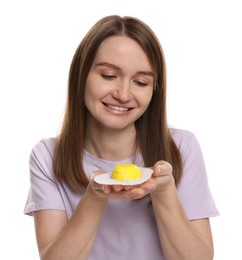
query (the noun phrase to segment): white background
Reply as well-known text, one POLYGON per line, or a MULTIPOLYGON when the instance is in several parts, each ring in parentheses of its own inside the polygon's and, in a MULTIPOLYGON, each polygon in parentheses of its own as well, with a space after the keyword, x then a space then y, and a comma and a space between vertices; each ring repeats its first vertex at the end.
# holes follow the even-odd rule
POLYGON ((151 26, 159 38, 164 49, 168 70, 168 105, 169 123, 173 126, 190 130, 196 134, 201 144, 206 162, 211 189, 220 212, 220 217, 211 219, 214 237, 215 251, 215 260, 242 260, 241 243, 242 220, 241 205, 242 192, 241 185, 241 152, 242 142, 241 137, 242 129, 241 125, 242 51, 242 14, 240 0, 205 0, 201 1, 195 0, 140 1, 130 0, 75 1, 69 0, 63 1, 7 0, 0 2, 0 152, 1 169, 0 200, 1 205, 0 234, 1 242, 0 259, 16 259, 33 260, 38 259, 32 218, 22 214, 29 186, 28 163, 29 153, 33 145, 43 137, 55 136, 61 121, 65 102, 68 71, 74 51, 87 30, 101 17, 112 14, 137 16, 151 26))

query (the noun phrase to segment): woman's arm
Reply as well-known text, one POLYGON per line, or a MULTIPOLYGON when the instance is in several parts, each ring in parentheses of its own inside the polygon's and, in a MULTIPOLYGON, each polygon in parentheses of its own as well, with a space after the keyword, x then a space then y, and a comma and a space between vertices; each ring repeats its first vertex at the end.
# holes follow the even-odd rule
POLYGON ((41 260, 47 260, 49 259, 54 260, 66 260, 87 259, 92 248, 95 237, 107 202, 107 198, 103 196, 98 196, 89 185, 83 197, 79 203, 71 219, 68 221, 64 211, 48 210, 38 211, 34 213, 35 227, 38 246, 41 260))
POLYGON ((208 219, 203 219, 191 221, 188 220, 178 197, 173 177, 172 176, 172 167, 166 162, 158 162, 154 168, 154 175, 156 183, 156 189, 150 193, 157 224, 162 249, 167 260, 189 260, 193 259, 200 260, 209 260, 213 259, 213 244, 211 231, 209 221, 208 219))

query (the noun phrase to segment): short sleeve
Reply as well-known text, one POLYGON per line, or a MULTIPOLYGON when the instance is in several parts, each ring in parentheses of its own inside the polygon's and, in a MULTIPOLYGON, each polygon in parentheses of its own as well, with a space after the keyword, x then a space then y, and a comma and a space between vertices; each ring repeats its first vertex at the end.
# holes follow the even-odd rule
POLYGON ((215 204, 209 185, 204 159, 200 145, 197 139, 194 134, 188 131, 182 131, 175 134, 175 141, 181 152, 183 163, 183 174, 180 182, 178 186, 178 193, 182 204, 187 216, 190 220, 195 219, 207 218, 212 217, 219 215, 218 211, 215 204))
POLYGON ((31 152, 29 161, 30 177, 30 186, 26 204, 24 209, 24 213, 28 215, 32 215, 34 211, 46 209, 51 209, 64 210, 64 207, 60 192, 59 191, 57 183, 53 173, 53 161, 54 139, 42 139, 39 143, 35 145, 31 152))

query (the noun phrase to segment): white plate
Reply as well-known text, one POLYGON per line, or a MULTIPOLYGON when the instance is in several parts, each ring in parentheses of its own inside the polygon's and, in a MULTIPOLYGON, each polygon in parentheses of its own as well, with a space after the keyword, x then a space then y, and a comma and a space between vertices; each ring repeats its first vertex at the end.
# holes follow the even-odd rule
POLYGON ((120 181, 116 180, 111 177, 112 173, 110 172, 98 175, 94 177, 95 182, 104 185, 125 185, 123 186, 131 185, 135 185, 140 184, 148 180, 151 176, 153 172, 154 171, 150 168, 139 167, 140 171, 141 169, 142 177, 140 178, 135 180, 125 181, 120 181))

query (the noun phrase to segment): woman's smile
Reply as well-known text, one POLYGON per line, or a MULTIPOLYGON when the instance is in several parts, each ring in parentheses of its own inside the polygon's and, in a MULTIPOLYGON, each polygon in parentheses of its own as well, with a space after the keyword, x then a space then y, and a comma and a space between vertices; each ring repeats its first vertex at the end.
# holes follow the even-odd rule
POLYGON ((127 111, 130 109, 128 108, 117 106, 106 104, 105 104, 107 107, 113 110, 120 111, 127 111))
POLYGON ((110 110, 114 112, 126 112, 131 110, 132 108, 122 106, 118 105, 114 105, 105 103, 103 103, 105 107, 106 107, 110 110))

